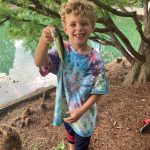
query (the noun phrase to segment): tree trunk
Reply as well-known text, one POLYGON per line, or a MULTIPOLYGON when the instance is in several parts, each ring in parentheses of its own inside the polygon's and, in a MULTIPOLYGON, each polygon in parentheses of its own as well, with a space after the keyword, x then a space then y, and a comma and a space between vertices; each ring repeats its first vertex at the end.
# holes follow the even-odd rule
MULTIPOLYGON (((129 85, 133 84, 137 82, 142 83, 150 82, 150 45, 143 41, 142 40, 140 45, 139 52, 139 53, 143 55, 145 58, 145 59, 144 63, 139 62, 135 62, 135 63, 131 70, 128 74, 124 82, 124 85, 129 85)), ((147 38, 150 38, 150 10, 148 13, 148 17, 146 22, 145 25, 144 33, 147 38)))

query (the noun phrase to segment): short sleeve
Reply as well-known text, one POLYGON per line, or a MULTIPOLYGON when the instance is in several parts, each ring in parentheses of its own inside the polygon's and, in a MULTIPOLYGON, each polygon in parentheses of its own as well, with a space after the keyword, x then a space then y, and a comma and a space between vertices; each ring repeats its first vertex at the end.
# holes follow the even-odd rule
POLYGON ((47 56, 47 65, 43 66, 39 68, 39 71, 42 76, 46 76, 48 73, 52 73, 56 75, 58 71, 60 61, 58 55, 57 51, 56 50, 54 46, 48 53, 47 56))
POLYGON ((105 72, 102 72, 98 74, 95 80, 95 83, 90 94, 108 94, 109 93, 108 88, 108 83, 106 79, 105 72))
POLYGON ((108 88, 108 84, 105 73, 105 67, 102 59, 99 53, 99 58, 97 57, 98 60, 97 61, 96 67, 95 67, 97 71, 96 71, 97 73, 95 77, 94 78, 94 84, 90 94, 108 94, 109 92, 108 88))

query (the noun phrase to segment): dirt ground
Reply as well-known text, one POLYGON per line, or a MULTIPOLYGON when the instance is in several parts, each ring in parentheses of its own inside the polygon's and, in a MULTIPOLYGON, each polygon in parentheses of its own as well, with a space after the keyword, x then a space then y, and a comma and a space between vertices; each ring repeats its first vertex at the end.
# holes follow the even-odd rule
MULTIPOLYGON (((142 125, 142 121, 145 119, 150 118, 150 83, 130 86, 131 87, 122 86, 122 83, 126 75, 130 69, 130 65, 125 61, 121 61, 119 64, 115 61, 106 66, 107 75, 110 87, 110 94, 102 96, 97 103, 98 110, 97 121, 95 131, 92 137, 90 145, 90 150, 150 150, 150 135, 149 130, 142 134, 139 130, 142 125)), ((25 103, 20 105, 12 111, 6 115, 0 118, 0 124, 4 123, 15 126, 21 137, 23 150, 52 150, 54 147, 62 142, 67 146, 67 142, 64 131, 62 126, 58 127, 52 127, 55 92, 50 94, 51 97, 44 100, 41 98, 35 100, 29 103, 25 103)))

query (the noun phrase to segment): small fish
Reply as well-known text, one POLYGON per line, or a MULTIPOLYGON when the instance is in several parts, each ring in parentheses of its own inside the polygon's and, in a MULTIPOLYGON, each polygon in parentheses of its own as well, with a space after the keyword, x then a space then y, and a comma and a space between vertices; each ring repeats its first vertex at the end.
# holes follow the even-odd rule
POLYGON ((54 39, 54 40, 58 54, 62 64, 63 62, 64 64, 64 53, 65 49, 64 48, 63 39, 61 34, 58 28, 56 27, 51 27, 51 32, 54 39))
POLYGON ((62 104, 66 102, 64 101, 63 96, 63 74, 64 58, 64 54, 65 50, 63 42, 63 39, 59 30, 57 27, 52 27, 51 32, 54 39, 54 40, 58 54, 61 61, 60 66, 58 77, 58 81, 57 85, 56 94, 55 107, 54 116, 53 125, 55 126, 59 126, 62 122, 63 118, 61 117, 63 116, 62 113, 62 109, 58 109, 61 108, 62 108, 62 104))

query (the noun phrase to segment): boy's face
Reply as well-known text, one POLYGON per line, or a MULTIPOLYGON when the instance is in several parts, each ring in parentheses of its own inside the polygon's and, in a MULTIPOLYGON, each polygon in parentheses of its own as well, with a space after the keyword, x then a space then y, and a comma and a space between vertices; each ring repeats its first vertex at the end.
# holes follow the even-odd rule
POLYGON ((68 35, 69 39, 69 41, 73 44, 71 45, 77 46, 81 46, 87 44, 87 41, 91 33, 92 31, 93 33, 93 28, 89 18, 85 16, 82 16, 76 15, 72 13, 71 14, 67 14, 65 17, 65 21, 64 30, 67 35, 68 35))

